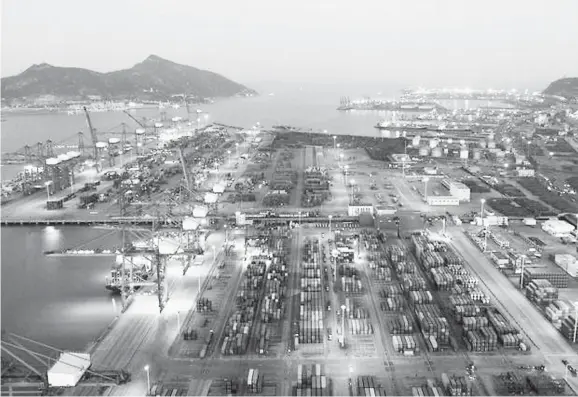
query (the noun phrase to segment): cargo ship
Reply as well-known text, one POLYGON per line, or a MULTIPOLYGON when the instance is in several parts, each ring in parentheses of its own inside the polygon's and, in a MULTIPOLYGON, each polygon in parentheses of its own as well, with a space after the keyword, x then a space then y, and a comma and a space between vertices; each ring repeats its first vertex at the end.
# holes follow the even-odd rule
POLYGON ((380 130, 400 131, 404 131, 413 133, 431 131, 442 133, 470 133, 474 132, 471 125, 465 124, 445 124, 419 123, 391 123, 383 121, 379 123, 374 127, 380 130))
POLYGON ((435 102, 418 101, 398 101, 378 100, 374 100, 367 98, 363 100, 351 101, 347 98, 343 97, 340 101, 340 106, 336 109, 340 111, 357 110, 368 110, 389 111, 412 112, 421 112, 426 113, 435 110, 439 112, 445 112, 447 109, 435 102))

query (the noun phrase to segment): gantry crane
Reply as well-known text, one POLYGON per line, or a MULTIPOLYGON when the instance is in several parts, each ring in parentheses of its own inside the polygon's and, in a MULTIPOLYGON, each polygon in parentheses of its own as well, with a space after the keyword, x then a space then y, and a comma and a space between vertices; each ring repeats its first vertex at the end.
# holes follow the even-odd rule
POLYGON ((82 106, 85 113, 90 133, 91 137, 92 144, 94 152, 93 153, 95 161, 98 159, 98 146, 97 148, 98 138, 96 133, 96 129, 93 127, 89 112, 86 106, 82 106))
MULTIPOLYGON (((51 386, 48 381, 47 373, 55 357, 51 357, 51 354, 61 355, 65 351, 14 333, 9 333, 3 330, 1 343, 2 359, 2 372, 1 376, 2 394, 45 394, 50 393, 51 386), (30 390, 35 387, 36 391, 30 390), (42 348, 42 352, 37 350, 42 348)), ((59 359, 60 364, 85 372, 75 386, 94 386, 99 387, 120 385, 131 381, 131 374, 124 370, 97 370, 91 366, 87 369, 59 359)), ((74 353, 67 353, 73 356, 74 353)))

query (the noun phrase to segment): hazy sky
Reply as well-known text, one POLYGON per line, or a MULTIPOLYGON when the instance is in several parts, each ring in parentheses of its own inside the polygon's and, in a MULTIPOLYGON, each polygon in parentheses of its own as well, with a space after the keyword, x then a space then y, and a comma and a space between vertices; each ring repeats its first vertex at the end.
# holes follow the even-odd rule
POLYGON ((372 82, 435 86, 446 85, 496 88, 500 87, 541 86, 563 76, 578 76, 578 0, 374 0, 323 1, 319 0, 232 0, 228 1, 162 0, 2 0, 2 76, 17 74, 36 63, 83 67, 103 72, 130 67, 152 54, 177 62, 217 72, 242 83, 269 81, 338 83, 372 82))

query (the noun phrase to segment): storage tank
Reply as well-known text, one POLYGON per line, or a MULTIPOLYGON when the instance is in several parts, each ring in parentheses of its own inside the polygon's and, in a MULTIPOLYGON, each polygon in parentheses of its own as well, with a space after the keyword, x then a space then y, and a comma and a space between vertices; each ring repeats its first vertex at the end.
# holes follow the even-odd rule
POLYGON ((481 158, 481 149, 477 148, 476 147, 473 151, 473 159, 476 160, 480 160, 481 158))
POLYGON ((468 159, 469 157, 469 152, 468 148, 462 147, 459 153, 460 159, 468 159))
POLYGON ((442 151, 441 147, 437 146, 432 149, 432 154, 431 152, 432 157, 441 157, 442 155, 442 151))
POLYGON ((436 139, 430 139, 429 144, 432 149, 437 147, 439 144, 439 139, 435 138, 436 139))
POLYGON ((493 149, 497 148, 496 147, 496 142, 492 140, 489 140, 487 144, 488 144, 488 148, 493 149))
POLYGON ((443 155, 446 157, 448 157, 449 153, 449 149, 447 146, 443 148, 443 155))
POLYGON ((413 137, 412 141, 412 145, 415 147, 419 146, 421 138, 419 137, 421 136, 416 136, 414 137, 413 137))
POLYGON ((419 156, 428 156, 429 154, 429 148, 427 146, 423 146, 419 148, 419 156))

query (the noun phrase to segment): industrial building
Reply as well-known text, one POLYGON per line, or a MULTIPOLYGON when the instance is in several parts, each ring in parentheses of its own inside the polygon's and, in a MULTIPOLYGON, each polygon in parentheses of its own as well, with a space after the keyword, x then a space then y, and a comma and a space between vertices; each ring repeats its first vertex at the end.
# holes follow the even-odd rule
POLYGON ((375 214, 378 216, 394 215, 397 211, 397 208, 393 206, 391 206, 379 205, 375 207, 375 214))
POLYGON ((470 202, 470 188, 461 182, 453 181, 449 179, 442 180, 442 185, 448 189, 450 193, 450 195, 455 197, 459 199, 459 201, 464 202, 470 202))
POLYGON ((349 205, 348 208, 348 216, 357 216, 363 213, 368 213, 373 214, 373 205, 367 204, 362 204, 358 205, 349 205))

